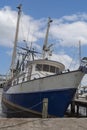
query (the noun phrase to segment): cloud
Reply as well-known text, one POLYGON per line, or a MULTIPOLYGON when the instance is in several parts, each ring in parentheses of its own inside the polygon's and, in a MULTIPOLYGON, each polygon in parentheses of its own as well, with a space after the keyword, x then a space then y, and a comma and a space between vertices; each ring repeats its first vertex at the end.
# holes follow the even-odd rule
POLYGON ((78 69, 79 65, 77 62, 77 65, 75 60, 73 60, 73 58, 66 54, 53 54, 51 58, 51 60, 57 61, 64 64, 65 65, 65 69, 70 69, 71 70, 75 69, 73 70, 78 69))
POLYGON ((54 39, 56 39, 57 42, 58 40, 58 44, 61 44, 63 46, 73 46, 74 44, 78 44, 80 39, 80 42, 81 40, 82 45, 86 45, 87 43, 87 23, 84 21, 85 22, 81 21, 75 21, 77 22, 69 23, 70 22, 64 23, 60 23, 59 25, 55 24, 51 27, 52 33, 51 34, 54 39))
POLYGON ((66 64, 67 68, 68 66, 71 62, 72 61, 71 57, 65 54, 61 55, 62 54, 53 54, 51 59, 57 61, 62 62, 60 63, 66 64), (66 58, 66 63, 65 61, 66 58))
POLYGON ((14 21, 16 17, 16 12, 11 10, 10 7, 5 7, 1 9, 0 12, 0 45, 9 47, 12 46, 14 36, 15 22, 14 21))
MULTIPOLYGON (((76 44, 77 46, 80 39, 82 43, 82 45, 87 45, 87 22, 86 24, 87 18, 87 14, 85 13, 82 14, 78 13, 79 14, 74 14, 70 16, 64 16, 58 19, 53 19, 53 23, 51 24, 50 33, 49 37, 50 43, 57 43, 55 44, 56 50, 61 44, 61 47, 71 47, 76 44)), ((46 33, 47 22, 47 18, 35 19, 32 17, 27 15, 22 12, 22 16, 20 21, 20 25, 18 42, 20 43, 26 44, 22 42, 24 41, 22 40, 26 40, 29 47, 31 45, 31 41, 34 47, 39 50, 42 50, 41 47, 44 42, 45 33, 46 33)), ((0 10, 0 46, 12 47, 14 42, 15 32, 16 28, 17 16, 17 11, 12 10, 10 7, 6 6, 0 10)), ((60 55, 66 58, 64 59, 67 59, 66 66, 73 60, 69 55, 68 53, 63 54, 65 55, 60 55)), ((54 59, 57 59, 59 54, 57 54, 57 57, 55 54, 54 59)), ((63 62, 65 62, 62 58, 61 59, 59 55, 59 57, 63 62)))
MULTIPOLYGON (((10 7, 6 6, 0 10, 0 44, 1 46, 12 47, 14 42, 16 28, 17 18, 17 12, 12 10, 10 7)), ((22 42, 24 40, 28 40, 28 42, 35 42, 39 39, 37 38, 41 38, 45 35, 44 34, 41 30, 40 32, 40 27, 41 29, 44 21, 45 20, 39 19, 41 20, 36 20, 34 19, 30 16, 28 16, 23 13, 22 12, 22 17, 20 21, 20 25, 19 34, 18 42, 22 42), (42 22, 42 26, 41 24, 42 22)))
POLYGON ((69 15, 61 17, 59 20, 59 21, 63 23, 66 22, 70 22, 83 21, 87 21, 87 14, 85 13, 75 13, 77 14, 73 14, 69 16, 69 15))
MULTIPOLYGON (((58 19, 53 19, 54 22, 51 25, 50 33, 50 37, 48 37, 52 40, 55 40, 57 44, 64 46, 73 46, 73 44, 78 44, 78 41, 81 40, 82 44, 83 45, 87 44, 87 22, 86 24, 87 18, 87 14, 85 13, 82 14, 78 13, 79 14, 74 14, 70 16, 64 16, 58 19)), ((45 37, 47 22, 46 24, 47 20, 46 18, 42 18, 38 20, 33 18, 33 17, 26 15, 23 13, 22 12, 22 17, 20 21, 20 26, 19 37, 18 41, 21 42, 24 40, 27 40, 29 44, 30 43, 32 42, 40 44, 42 44, 37 42, 39 41, 45 37)), ((16 25, 17 19, 17 11, 12 10, 10 7, 6 6, 0 10, 0 45, 10 47, 14 46, 13 45, 15 34, 16 25)))

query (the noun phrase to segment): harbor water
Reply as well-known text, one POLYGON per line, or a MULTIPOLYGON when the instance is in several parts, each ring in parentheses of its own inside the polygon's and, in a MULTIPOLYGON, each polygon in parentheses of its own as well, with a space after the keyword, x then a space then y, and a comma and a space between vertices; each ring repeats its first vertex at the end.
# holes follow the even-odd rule
POLYGON ((79 112, 82 116, 86 116, 86 112, 87 114, 86 110, 87 111, 85 107, 80 107, 79 112))
POLYGON ((79 115, 77 115, 77 106, 75 104, 75 114, 74 112, 72 116, 71 111, 71 105, 69 105, 69 106, 66 113, 65 117, 83 117, 87 117, 87 108, 85 107, 79 106, 79 115), (67 116, 67 115, 68 115, 69 116, 67 116))

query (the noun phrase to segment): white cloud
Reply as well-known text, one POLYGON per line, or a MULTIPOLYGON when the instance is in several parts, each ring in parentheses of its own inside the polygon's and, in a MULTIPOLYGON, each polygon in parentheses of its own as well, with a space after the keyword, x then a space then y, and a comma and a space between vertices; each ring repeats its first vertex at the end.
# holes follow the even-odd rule
MULTIPOLYGON (((69 47, 75 45, 76 43, 77 45, 80 39, 83 45, 87 44, 87 22, 86 24, 87 19, 87 15, 86 13, 80 14, 80 13, 78 14, 74 14, 70 16, 64 16, 58 19, 53 19, 53 23, 51 25, 50 31, 50 35, 49 39, 50 39, 57 42, 56 43, 55 46, 57 49, 58 45, 65 46, 69 47)), ((27 40, 30 46, 31 42, 32 42, 34 47, 39 49, 40 51, 41 49, 40 45, 43 44, 44 40, 42 42, 42 39, 44 39, 46 31, 47 21, 47 19, 46 18, 42 18, 38 20, 33 18, 33 17, 26 15, 23 13, 22 12, 22 17, 20 23, 21 23, 20 26, 19 37, 18 42, 22 42, 23 40, 27 40)), ((0 45, 8 47, 12 47, 13 45, 13 44, 15 33, 17 18, 17 11, 12 10, 11 8, 6 6, 0 10, 0 45)), ((61 58, 61 62, 63 62, 68 67, 71 62, 73 60, 68 54, 60 55, 58 53, 57 57, 55 53, 53 56, 53 58, 56 60, 60 60, 61 58)))
MULTIPOLYGON (((54 21, 51 26, 50 35, 51 33, 51 38, 56 41, 63 46, 72 46, 74 44, 78 44, 78 41, 81 40, 82 44, 87 44, 87 22, 86 24, 87 18, 87 14, 83 13, 85 14, 74 14, 70 16, 64 16, 59 19, 54 19, 54 21)), ((31 42, 31 41, 36 43, 36 42, 45 37, 46 27, 46 21, 48 19, 43 18, 38 20, 35 19, 30 16, 26 15, 23 13, 22 12, 22 17, 20 26, 19 41, 19 42, 24 40, 24 39, 29 41, 27 42, 31 42)), ((6 6, 0 10, 0 45, 7 46, 9 46, 8 47, 13 45, 14 38, 15 34, 16 25, 17 17, 17 12, 12 10, 11 8, 6 6)))
POLYGON ((54 36, 52 37, 60 42, 58 43, 61 44, 63 46, 71 46, 75 44, 78 44, 79 40, 81 40, 82 44, 87 44, 87 23, 86 22, 76 21, 77 22, 69 23, 62 23, 59 25, 55 25, 55 24, 51 27, 52 33, 50 34, 54 36))
POLYGON ((7 46, 9 47, 12 46, 14 36, 15 22, 12 21, 15 21, 16 17, 16 12, 13 11, 8 7, 4 7, 1 11, 0 9, 0 45, 7 46), (12 13, 10 12, 12 11, 12 13))
MULTIPOLYGON (((0 45, 10 47, 14 46, 13 45, 15 34, 16 27, 17 17, 17 12, 12 10, 11 8, 6 6, 7 7, 2 8, 0 11, 0 45)), ((40 27, 41 29, 44 21, 45 20, 39 19, 41 20, 36 20, 31 17, 26 15, 22 13, 22 17, 20 21, 19 38, 18 40, 19 42, 24 40, 28 40, 30 43, 31 41, 35 42, 39 39, 37 38, 41 38, 45 35, 44 34, 41 30, 40 32, 40 27)))
POLYGON ((79 64, 77 63, 76 65, 76 61, 72 59, 73 58, 66 54, 53 54, 51 58, 51 60, 57 61, 63 63, 65 65, 65 69, 69 69, 71 70, 75 69, 73 70, 78 69, 79 64))

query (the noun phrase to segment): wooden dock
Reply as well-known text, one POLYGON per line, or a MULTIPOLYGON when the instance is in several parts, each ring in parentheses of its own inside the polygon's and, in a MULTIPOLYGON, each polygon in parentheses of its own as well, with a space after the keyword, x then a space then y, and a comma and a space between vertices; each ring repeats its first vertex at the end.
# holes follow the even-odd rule
MULTIPOLYGON (((46 115, 48 114, 44 114, 44 110, 45 110, 44 106, 43 107, 43 112, 44 116, 43 117, 44 118, 0 118, 0 129, 3 130, 19 130, 17 129, 25 130, 29 130, 27 129, 32 130, 87 130, 87 118, 75 118, 75 115, 73 119, 72 117, 70 118, 48 118, 44 115, 46 115)), ((75 110, 75 106, 79 106, 77 105, 87 107, 87 100, 81 99, 76 99, 71 102, 74 103, 74 108, 75 110)), ((46 104, 47 104, 48 101, 46 100, 42 101, 46 103, 42 103, 44 104, 43 105, 46 104)), ((45 106, 46 107, 46 111, 47 109, 46 105, 45 106)))
POLYGON ((70 112, 72 117, 76 116, 78 117, 81 116, 79 117, 83 116, 79 113, 79 108, 82 107, 86 109, 86 113, 85 117, 87 117, 87 98, 74 98, 71 103, 70 106, 71 104, 70 112))
POLYGON ((23 118, 1 118, 0 121, 0 129, 3 130, 19 130, 17 129, 26 130, 87 130, 87 119, 85 118, 45 118, 47 119, 35 118, 36 119, 32 118, 25 118, 27 119, 23 118))

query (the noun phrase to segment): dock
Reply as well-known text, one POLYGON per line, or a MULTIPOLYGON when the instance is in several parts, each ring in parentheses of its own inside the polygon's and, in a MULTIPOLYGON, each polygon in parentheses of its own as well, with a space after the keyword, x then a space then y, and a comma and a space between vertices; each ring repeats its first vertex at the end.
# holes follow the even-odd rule
POLYGON ((86 117, 87 117, 87 97, 85 98, 74 98, 71 103, 70 106, 71 106, 70 109, 70 113, 72 117, 76 116, 77 117, 83 117, 80 113, 79 111, 80 107, 82 107, 86 109, 86 112, 84 117, 86 117))
POLYGON ((19 130, 17 129, 26 130, 87 130, 87 120, 86 118, 82 119, 84 118, 47 118, 43 119, 39 118, 6 118, 8 119, 4 118, 1 118, 0 121, 0 129, 3 130, 19 130))
MULTIPOLYGON (((0 129, 3 130, 19 130, 17 129, 25 130, 29 130, 27 129, 32 130, 86 130, 87 128, 87 118, 78 118, 74 116, 69 118, 55 118, 57 117, 53 118, 47 118, 47 105, 46 105, 48 101, 49 100, 45 99, 43 101, 43 117, 41 118, 2 118, 4 117, 0 118, 0 129)), ((85 99, 75 99, 71 102, 75 104, 73 105, 72 105, 75 110, 75 106, 79 106, 77 105, 87 107, 87 100, 85 99)))

